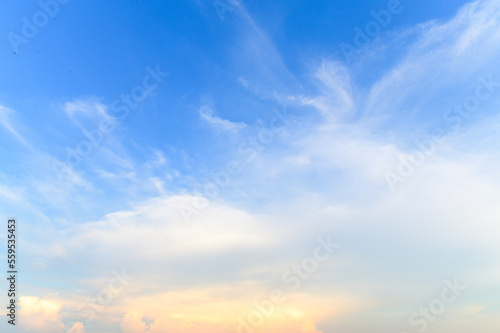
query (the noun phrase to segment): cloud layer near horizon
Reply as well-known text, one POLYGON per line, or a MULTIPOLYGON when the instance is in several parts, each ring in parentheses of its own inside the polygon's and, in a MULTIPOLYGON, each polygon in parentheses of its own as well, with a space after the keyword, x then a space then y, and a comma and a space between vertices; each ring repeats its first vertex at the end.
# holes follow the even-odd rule
POLYGON ((57 181, 52 169, 53 161, 64 162, 65 155, 46 150, 27 125, 23 127, 21 112, 0 107, 0 122, 20 149, 25 175, 13 180, 2 170, 0 192, 3 212, 9 206, 24 210, 33 221, 33 230, 25 229, 25 268, 31 276, 43 276, 39 285, 31 278, 29 291, 21 299, 24 332, 112 332, 133 333, 236 332, 239 325, 256 311, 255 301, 264 302, 275 288, 283 291, 287 299, 254 330, 261 333, 394 332, 414 330, 407 321, 410 314, 439 297, 445 281, 457 279, 468 288, 426 332, 492 333, 500 326, 499 281, 500 202, 498 107, 500 99, 500 3, 486 0, 469 3, 447 22, 427 22, 382 36, 363 51, 359 60, 349 68, 338 59, 311 59, 308 85, 318 87, 315 95, 296 91, 297 78, 288 70, 272 41, 243 8, 233 14, 238 15, 244 51, 232 53, 234 66, 241 65, 239 58, 254 54, 238 81, 247 92, 265 101, 288 105, 291 121, 273 132, 273 139, 251 143, 268 125, 271 112, 254 123, 226 119, 209 100, 193 107, 202 127, 208 125, 213 149, 204 156, 160 145, 145 148, 134 142, 131 129, 113 118, 108 104, 98 98, 83 98, 65 102, 58 110, 78 132, 107 118, 117 122, 116 128, 88 158, 65 174, 64 182, 57 181), (294 288, 284 274, 314 255, 318 237, 330 235, 342 246, 294 288), (362 73, 396 47, 399 56, 367 86, 362 73), (489 95, 474 112, 452 111, 455 103, 463 104, 481 83, 489 95), (230 161, 244 161, 238 174, 230 175, 228 185, 216 185, 213 175, 225 170, 230 161), (123 271, 133 277, 121 288, 110 289, 110 281, 123 271), (211 197, 207 206, 201 197, 208 182, 218 186, 218 194, 211 197), (422 161, 403 177, 398 168, 417 155, 422 161), (400 176, 391 192, 386 173, 400 176), (56 286, 64 286, 52 300, 44 300, 56 286), (439 142, 431 139, 435 128, 444 132, 439 142), (490 79, 494 83, 486 87, 482 82, 490 79), (186 221, 186 207, 193 212, 186 221), (292 76, 291 84, 283 78, 292 76))

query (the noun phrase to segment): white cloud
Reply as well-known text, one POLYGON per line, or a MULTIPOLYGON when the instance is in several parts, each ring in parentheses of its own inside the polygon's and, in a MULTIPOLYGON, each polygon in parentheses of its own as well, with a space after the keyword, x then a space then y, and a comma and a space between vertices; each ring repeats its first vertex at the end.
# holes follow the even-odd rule
POLYGON ((243 123, 235 123, 221 118, 215 115, 212 109, 208 106, 204 106, 199 110, 200 118, 216 129, 223 132, 230 132, 235 133, 247 126, 243 123))
POLYGON ((34 332, 41 333, 86 333, 82 323, 78 322, 73 325, 69 330, 66 330, 60 314, 61 308, 61 304, 52 300, 41 299, 37 297, 29 296, 23 296, 19 298, 20 311, 19 315, 22 320, 20 320, 19 325, 22 333, 30 333, 34 332))
MULTIPOLYGON (((455 103, 461 101, 466 93, 476 85, 478 75, 486 76, 492 74, 496 77, 500 76, 497 60, 500 49, 500 5, 498 1, 484 0, 471 3, 464 6, 455 17, 444 23, 432 22, 415 27, 416 41, 393 46, 403 50, 403 57, 396 65, 385 73, 371 88, 366 103, 366 111, 372 115, 410 118, 414 114, 425 114, 427 121, 441 119, 444 111, 455 103)), ((413 119, 412 125, 420 124, 417 119, 413 119)), ((363 61, 370 63, 369 54, 363 61)))
POLYGON ((147 333, 147 332, 151 333, 151 332, 143 321, 142 322, 143 317, 142 315, 137 313, 131 312, 130 312, 125 315, 120 324, 121 329, 123 333, 147 333))
POLYGON ((320 88, 324 94, 318 97, 310 98, 303 98, 302 101, 304 105, 312 105, 317 108, 328 121, 340 118, 349 112, 352 112, 354 107, 353 91, 349 70, 345 67, 338 63, 328 62, 324 61, 316 73, 316 77, 321 84, 320 88))
MULTIPOLYGON (((323 118, 317 124, 307 120, 298 125, 298 134, 260 154, 251 169, 234 178, 220 198, 192 218, 191 224, 185 224, 178 207, 198 202, 197 197, 165 194, 164 182, 156 176, 138 177, 133 164, 110 149, 104 153, 128 171, 123 174, 139 182, 144 180, 162 193, 161 197, 143 202, 135 207, 111 213, 96 221, 89 221, 60 233, 54 245, 43 249, 49 266, 61 257, 74 262, 92 262, 96 275, 112 263, 118 267, 129 267, 140 274, 140 280, 152 283, 130 286, 117 308, 122 311, 146 291, 160 294, 169 288, 189 289, 193 283, 211 286, 218 283, 235 284, 244 281, 263 290, 280 278, 283 262, 295 261, 307 254, 307 245, 317 232, 339 233, 344 252, 321 269, 304 287, 303 296, 314 298, 320 295, 334 299, 345 294, 361 303, 348 309, 348 315, 361 315, 367 308, 377 310, 402 305, 412 307, 415 299, 432 294, 437 279, 452 273, 465 277, 470 285, 481 286, 485 280, 494 285, 492 274, 498 276, 498 263, 500 181, 498 177, 498 119, 486 116, 479 126, 470 125, 457 135, 448 135, 448 141, 393 194, 387 188, 383 174, 397 166, 398 156, 412 151, 400 143, 406 133, 389 134, 380 129, 379 122, 399 116, 404 110, 419 111, 446 95, 442 91, 453 89, 452 97, 462 96, 461 90, 479 73, 498 70, 500 31, 498 1, 481 1, 466 6, 454 19, 444 23, 431 22, 416 28, 418 39, 408 49, 408 54, 362 94, 348 69, 335 62, 324 61, 315 73, 320 83, 322 95, 296 99, 315 107, 323 118), (465 143, 486 137, 488 141, 481 152, 465 143), (360 121, 347 119, 346 115, 359 115, 360 121)), ((33 325, 47 325, 47 332, 63 332, 59 303, 26 297, 22 301, 33 325)), ((142 315, 131 310, 121 320, 123 333, 184 332, 197 332, 195 327, 182 327, 185 322, 164 324, 158 315, 153 323, 147 326, 142 315)), ((237 132, 246 125, 219 118, 207 105, 199 110, 200 118, 221 132, 237 132)), ((251 52, 262 53, 255 64, 269 61, 260 73, 276 73, 269 66, 280 60, 267 37, 260 35, 245 41, 249 50, 253 40, 271 50, 268 60, 259 46, 251 52)), ((67 105, 67 113, 103 116, 102 112, 77 103, 67 105)), ((305 318, 302 327, 292 321, 287 332, 317 332, 314 322, 305 318)), ((145 166, 149 170, 169 163, 159 151, 145 166)), ((464 306, 464 310, 488 308, 486 301, 479 297, 464 306)), ((83 326, 75 324, 69 332, 84 332, 83 326)), ((302 310, 292 308, 291 317, 300 317, 302 310)), ((239 82, 245 86, 257 80, 251 77, 239 82)), ((438 113, 442 105, 438 103, 429 110, 438 113)), ((101 175, 110 178, 113 173, 103 169, 101 175)), ((56 199, 70 192, 61 191, 56 199)), ((221 327, 210 326, 215 333, 221 327)))
POLYGON ((66 102, 64 106, 64 111, 73 121, 77 121, 79 117, 80 118, 85 117, 89 118, 93 120, 101 120, 105 118, 111 118, 107 112, 107 107, 95 98, 90 98, 88 99, 82 99, 66 102))
POLYGON ((23 135, 20 134, 19 131, 14 124, 14 123, 11 118, 12 118, 11 115, 15 113, 14 111, 4 106, 0 105, 0 125, 1 125, 6 129, 20 142, 24 145, 31 150, 33 150, 33 147, 28 142, 23 135))

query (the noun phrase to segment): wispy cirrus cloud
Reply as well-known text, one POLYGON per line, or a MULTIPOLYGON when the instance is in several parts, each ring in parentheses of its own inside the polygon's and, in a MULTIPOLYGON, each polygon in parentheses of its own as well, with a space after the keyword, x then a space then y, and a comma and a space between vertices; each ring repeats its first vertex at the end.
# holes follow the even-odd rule
POLYGON ((16 113, 13 110, 4 106, 0 105, 0 124, 13 136, 21 143, 26 147, 33 151, 33 148, 23 135, 19 133, 19 130, 12 120, 12 116, 16 113))
MULTIPOLYGON (((304 280, 301 291, 287 293, 290 298, 262 328, 262 332, 399 331, 408 327, 407 316, 434 297, 444 278, 460 276, 475 293, 466 295, 448 309, 450 315, 438 318, 440 330, 470 332, 480 317, 484 332, 499 326, 498 305, 489 295, 498 290, 498 261, 500 180, 498 176, 498 99, 493 94, 458 132, 446 131, 442 145, 394 194, 388 190, 383 174, 397 165, 399 156, 414 152, 412 141, 443 122, 444 111, 477 85, 477 75, 498 74, 499 5, 493 1, 477 1, 462 8, 456 16, 445 22, 432 21, 386 36, 364 50, 358 63, 350 67, 334 59, 310 59, 315 65, 305 85, 317 87, 316 93, 305 93, 294 86, 296 81, 271 40, 246 11, 240 12, 243 48, 234 51, 234 77, 257 101, 288 101, 299 120, 284 127, 273 143, 260 151, 252 162, 211 205, 186 224, 179 213, 178 204, 198 202, 194 187, 201 182, 200 174, 187 168, 180 171, 174 166, 174 154, 166 148, 136 146, 118 130, 74 173, 73 185, 58 187, 40 180, 30 188, 51 197, 59 206, 67 206, 68 219, 87 212, 77 223, 71 222, 45 236, 43 242, 27 242, 27 249, 37 256, 33 271, 43 275, 43 269, 71 266, 93 283, 74 280, 74 289, 61 292, 61 304, 75 305, 98 292, 111 264, 126 268, 142 282, 131 285, 124 295, 105 308, 96 323, 120 325, 122 332, 204 332, 237 331, 238 319, 254 311, 253 303, 277 287, 291 287, 282 274, 309 255, 317 234, 336 233, 344 245, 337 255, 304 280), (398 50, 398 58, 378 69, 376 79, 364 81, 361 71, 380 60, 370 48, 392 50, 404 40, 405 47, 398 50), (110 192, 102 189, 117 189, 112 198, 122 203, 109 206, 110 192), (241 54, 251 55, 249 64, 241 64, 241 54), (76 192, 78 180, 89 186, 76 192), (87 213, 100 206, 98 213, 87 213), (78 210, 70 202, 78 201, 78 210)), ((254 130, 260 126, 226 120, 215 104, 197 109, 195 117, 223 134, 254 130)), ((71 118, 93 121, 107 117, 105 105, 79 99, 68 103, 62 111, 71 118)), ((56 330, 62 330, 60 304, 41 309, 41 299, 30 299, 37 310, 31 313, 36 324, 41 314, 46 314, 56 330)), ((230 160, 237 152, 221 154, 221 165, 230 160)), ((10 194, 13 201, 26 192, 10 194)), ((194 159, 194 170, 204 162, 194 159)), ((73 331, 84 330, 75 323, 73 331)))
POLYGON ((224 119, 222 119, 216 115, 212 109, 208 106, 204 106, 199 109, 199 114, 201 119, 217 130, 223 132, 236 133, 247 126, 243 123, 237 123, 224 119))

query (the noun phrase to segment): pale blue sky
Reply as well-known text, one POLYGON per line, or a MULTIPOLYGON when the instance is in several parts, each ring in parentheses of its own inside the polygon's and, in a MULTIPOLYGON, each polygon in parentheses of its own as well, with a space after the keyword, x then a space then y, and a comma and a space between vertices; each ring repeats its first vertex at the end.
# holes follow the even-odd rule
MULTIPOLYGON (((273 286, 289 263, 305 258, 318 235, 335 234, 343 251, 302 290, 318 305, 320 296, 352 299, 352 309, 342 314, 315 311, 310 315, 318 332, 411 332, 407 316, 434 298, 444 279, 460 278, 470 290, 434 328, 468 333, 477 321, 485 326, 480 331, 493 333, 498 321, 499 274, 498 227, 500 190, 498 144, 500 92, 500 6, 494 1, 348 1, 226 2, 224 13, 210 1, 71 1, 48 9, 54 16, 45 15, 40 4, 8 1, 0 14, 0 162, 0 216, 15 216, 20 220, 22 294, 62 305, 47 332, 66 332, 77 322, 84 322, 86 332, 128 332, 126 314, 137 310, 130 305, 141 296, 227 285, 240 287, 250 280, 259 291, 273 286), (94 321, 86 322, 76 305, 99 292, 99 281, 124 268, 151 284, 151 290, 135 285, 94 321), (376 24, 373 14, 394 10, 384 27, 376 24), (348 44, 357 50, 355 56, 346 58, 341 48, 348 44), (365 46, 356 46, 358 28, 365 32, 365 46), (26 34, 34 20, 42 20, 32 37, 26 34), (372 36, 365 30, 370 25, 381 28, 372 36), (199 196, 209 197, 211 203, 201 206, 199 196), (469 315, 460 326, 454 317, 469 315), (435 130, 441 131, 440 140, 432 139, 435 130)), ((158 318, 153 308, 142 313, 149 324, 158 318)))

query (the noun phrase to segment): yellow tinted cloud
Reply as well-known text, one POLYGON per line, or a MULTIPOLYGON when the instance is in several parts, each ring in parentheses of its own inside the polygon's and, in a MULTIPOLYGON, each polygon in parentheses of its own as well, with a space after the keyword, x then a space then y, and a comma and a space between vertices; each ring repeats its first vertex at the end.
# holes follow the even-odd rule
POLYGON ((64 324, 61 320, 60 316, 61 304, 58 303, 52 300, 46 300, 31 296, 23 296, 19 298, 20 311, 19 316, 20 320, 19 325, 21 332, 54 333, 86 333, 83 324, 79 322, 75 323, 67 332, 64 324))
POLYGON ((352 311, 360 309, 364 304, 362 300, 352 299, 339 296, 334 300, 308 294, 283 294, 281 303, 274 303, 270 301, 269 293, 263 292, 258 287, 246 289, 246 292, 240 292, 246 288, 219 287, 207 289, 189 290, 181 292, 171 292, 135 298, 128 298, 124 305, 126 313, 121 321, 122 333, 166 333, 170 332, 183 333, 219 333, 223 332, 246 333, 323 333, 315 326, 317 321, 326 318, 331 319, 352 311), (153 324, 147 325, 145 318, 153 324))

